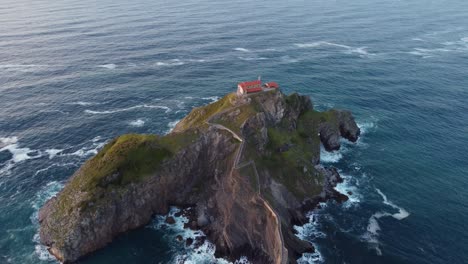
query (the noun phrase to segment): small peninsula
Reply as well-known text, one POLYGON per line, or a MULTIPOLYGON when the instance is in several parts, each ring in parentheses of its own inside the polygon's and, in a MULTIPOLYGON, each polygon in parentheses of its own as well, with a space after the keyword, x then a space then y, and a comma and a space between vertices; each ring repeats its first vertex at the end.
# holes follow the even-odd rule
POLYGON ((173 131, 164 136, 131 134, 123 135, 111 141, 93 157, 84 163, 69 180, 63 190, 44 205, 39 212, 40 232, 41 241, 57 259, 65 263, 71 263, 105 246, 120 234, 147 224, 155 214, 167 214, 171 205, 190 209, 188 228, 203 230, 207 240, 216 245, 216 255, 232 261, 244 255, 253 263, 296 263, 301 254, 315 251, 311 244, 298 238, 294 233, 293 226, 307 223, 306 213, 316 207, 318 203, 331 199, 343 201, 349 198, 333 189, 342 180, 336 169, 320 166, 320 144, 328 151, 339 149, 341 136, 354 143, 361 133, 349 111, 333 109, 325 112, 315 111, 310 97, 294 93, 286 96, 277 87, 254 93, 232 93, 211 104, 195 108, 177 124, 173 131))

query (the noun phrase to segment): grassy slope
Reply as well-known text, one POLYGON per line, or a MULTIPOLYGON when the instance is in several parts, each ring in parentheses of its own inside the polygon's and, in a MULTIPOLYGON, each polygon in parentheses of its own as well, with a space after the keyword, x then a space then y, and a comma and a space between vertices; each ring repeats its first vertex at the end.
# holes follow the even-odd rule
MULTIPOLYGON (((95 201, 100 192, 112 190, 124 191, 127 184, 137 182, 154 173, 165 159, 169 158, 182 148, 190 144, 199 136, 196 127, 201 128, 207 126, 206 122, 209 117, 216 116, 211 122, 221 124, 240 134, 240 127, 246 119, 261 111, 262 107, 253 100, 251 104, 246 104, 230 110, 235 94, 228 94, 217 102, 193 109, 191 113, 181 121, 179 132, 170 134, 162 137, 155 135, 142 135, 130 134, 121 136, 108 143, 97 155, 86 162, 71 180, 64 189, 59 200, 59 213, 64 213, 71 208, 70 204, 74 203, 76 192, 86 196, 84 200, 88 202, 81 207, 86 208, 88 203, 95 201), (231 114, 238 109, 238 114, 231 114)), ((247 145, 245 150, 246 160, 251 159, 255 161, 259 170, 268 170, 277 181, 285 185, 292 193, 301 198, 319 193, 321 189, 322 177, 317 174, 311 162, 319 153, 318 125, 323 122, 336 122, 335 116, 332 111, 322 113, 314 111, 308 111, 299 118, 297 130, 291 132, 285 129, 288 125, 281 123, 277 126, 268 128, 269 143, 267 147, 269 155, 261 156, 252 148, 247 145), (278 149, 286 144, 292 146, 286 151, 279 153, 278 149)), ((287 105, 295 105, 298 95, 291 95, 286 98, 287 105)), ((268 93, 260 93, 252 96, 264 96, 268 93)), ((245 175, 251 179, 253 179, 253 175, 245 175)), ((250 171, 246 167, 245 171, 250 171)))

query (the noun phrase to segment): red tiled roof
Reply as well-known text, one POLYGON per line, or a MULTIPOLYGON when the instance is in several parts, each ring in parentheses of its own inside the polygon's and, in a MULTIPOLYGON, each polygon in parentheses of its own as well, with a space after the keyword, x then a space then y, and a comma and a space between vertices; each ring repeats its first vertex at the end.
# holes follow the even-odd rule
POLYGON ((261 81, 259 80, 254 80, 256 81, 252 81, 242 82, 237 85, 241 86, 243 89, 246 88, 248 90, 254 89, 261 88, 261 81), (249 88, 250 87, 252 88, 249 88))
POLYGON ((278 88, 279 87, 278 83, 274 82, 270 82, 266 83, 266 86, 270 88, 278 88))

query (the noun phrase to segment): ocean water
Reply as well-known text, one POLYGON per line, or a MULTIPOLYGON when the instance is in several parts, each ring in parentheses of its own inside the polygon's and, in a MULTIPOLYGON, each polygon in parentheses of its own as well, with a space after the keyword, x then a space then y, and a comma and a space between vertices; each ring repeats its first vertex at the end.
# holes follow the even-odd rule
MULTIPOLYGON (((345 141, 340 152, 322 154, 322 162, 338 168, 347 180, 336 188, 352 197, 344 204, 327 203, 321 209, 310 214, 311 223, 297 229, 301 237, 314 243, 318 250, 315 254, 302 256, 300 263, 468 263, 468 162, 466 153, 468 140, 468 2, 463 0, 380 0, 242 1, 84 0, 45 1, 3 0, 0 6, 0 263, 55 263, 38 243, 37 211, 44 202, 60 190, 69 176, 109 140, 123 133, 166 133, 194 107, 209 103, 234 90, 237 82, 258 77, 279 82, 285 93, 297 92, 310 95, 316 108, 323 110, 333 107, 352 110, 364 134, 356 145, 345 141)), ((148 226, 122 236, 108 247, 85 259, 80 263, 223 263, 212 256, 212 245, 207 244, 198 252, 175 241, 177 233, 187 237, 200 235, 185 232, 178 226, 167 227, 156 217, 148 226)))

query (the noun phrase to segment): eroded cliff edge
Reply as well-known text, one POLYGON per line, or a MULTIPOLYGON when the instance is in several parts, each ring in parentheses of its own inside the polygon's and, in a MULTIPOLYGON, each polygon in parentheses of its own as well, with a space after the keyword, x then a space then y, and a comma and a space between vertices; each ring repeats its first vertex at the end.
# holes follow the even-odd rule
POLYGON ((123 135, 111 141, 97 155, 86 162, 70 179, 63 190, 55 197, 49 200, 39 212, 41 242, 49 247, 51 253, 64 262, 72 262, 104 246, 121 233, 147 224, 154 214, 166 214, 172 205, 194 208, 195 213, 190 226, 202 229, 210 241, 216 245, 216 255, 233 259, 245 254, 252 263, 295 263, 302 253, 314 250, 309 243, 299 240, 293 233, 292 225, 306 222, 305 212, 315 207, 317 203, 329 199, 344 200, 348 198, 332 189, 341 179, 336 169, 322 167, 319 163, 321 142, 328 151, 340 148, 340 136, 355 142, 360 132, 350 112, 337 110, 316 112, 309 97, 292 94, 287 96, 278 91, 269 91, 241 97, 230 93, 215 103, 195 109, 180 122, 171 133, 165 136, 149 135, 123 135))

